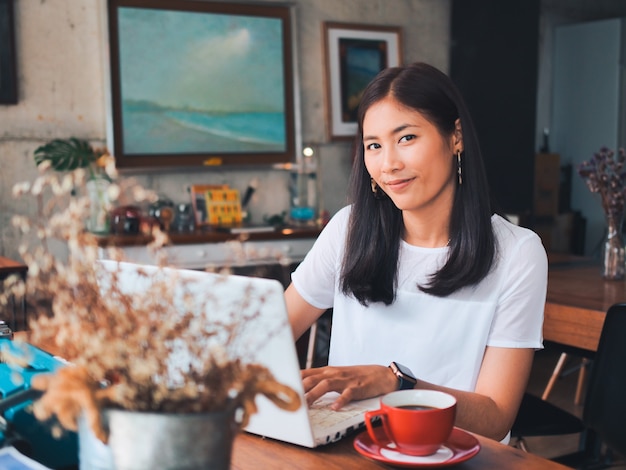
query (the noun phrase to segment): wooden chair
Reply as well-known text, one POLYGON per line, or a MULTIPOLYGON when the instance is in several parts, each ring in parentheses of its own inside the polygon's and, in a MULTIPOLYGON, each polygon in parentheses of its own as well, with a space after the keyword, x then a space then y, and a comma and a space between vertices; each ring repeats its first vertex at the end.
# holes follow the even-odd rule
POLYGON ((578 371, 577 385, 574 398, 575 405, 580 405, 582 402, 582 397, 588 369, 591 363, 593 357, 593 353, 575 348, 567 348, 567 351, 563 351, 560 356, 541 397, 543 400, 547 400, 556 382, 559 378, 572 372, 578 371), (565 365, 572 356, 580 358, 580 363, 568 370, 564 370, 565 365))
POLYGON ((528 394, 525 395, 512 430, 512 437, 523 444, 518 446, 525 449, 523 437, 538 436, 546 436, 581 432, 578 452, 551 459, 577 469, 607 468, 615 464, 615 452, 622 457, 626 456, 626 433, 624 427, 626 420, 626 370, 624 363, 626 359, 626 342, 623 337, 626 330, 626 302, 610 307, 606 315, 597 351, 591 366, 589 381, 584 403, 582 420, 546 401, 528 394))

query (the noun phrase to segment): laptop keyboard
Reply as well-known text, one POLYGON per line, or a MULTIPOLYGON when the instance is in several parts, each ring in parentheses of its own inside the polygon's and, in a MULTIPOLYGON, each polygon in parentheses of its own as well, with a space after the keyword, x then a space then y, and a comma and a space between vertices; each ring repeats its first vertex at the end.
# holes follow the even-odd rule
POLYGON ((330 408, 336 397, 322 397, 312 404, 309 408, 309 413, 312 424, 316 427, 320 426, 326 428, 342 422, 355 416, 361 415, 365 412, 362 406, 349 404, 337 411, 330 408))

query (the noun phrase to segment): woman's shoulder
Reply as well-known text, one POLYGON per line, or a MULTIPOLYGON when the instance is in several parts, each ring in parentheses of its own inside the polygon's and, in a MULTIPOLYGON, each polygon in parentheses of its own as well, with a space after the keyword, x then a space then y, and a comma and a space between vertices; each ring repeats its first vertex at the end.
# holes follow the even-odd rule
POLYGON ((541 242, 540 238, 535 232, 530 229, 511 222, 501 215, 494 214, 491 219, 494 232, 497 238, 502 239, 508 239, 513 241, 517 241, 525 239, 530 239, 541 242))
POLYGON ((324 230, 338 230, 342 231, 346 229, 349 222, 351 211, 352 206, 348 205, 343 207, 336 212, 331 218, 324 230))
POLYGON ((350 216, 352 209, 352 205, 347 205, 338 210, 332 218, 334 219, 343 220, 348 220, 350 216))
POLYGON ((318 239, 324 240, 328 243, 334 244, 344 239, 348 229, 349 219, 351 211, 351 206, 345 206, 337 211, 330 219, 326 225, 322 230, 318 239))
POLYGON ((547 258, 543 244, 540 237, 533 231, 528 228, 514 224, 503 217, 499 215, 492 215, 492 225, 500 253, 510 257, 514 253, 524 257, 530 257, 537 261, 537 258, 547 258))

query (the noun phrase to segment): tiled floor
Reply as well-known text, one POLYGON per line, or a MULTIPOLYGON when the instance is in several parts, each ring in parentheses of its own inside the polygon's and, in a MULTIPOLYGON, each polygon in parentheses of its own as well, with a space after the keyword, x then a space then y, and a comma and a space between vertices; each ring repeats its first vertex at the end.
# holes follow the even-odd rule
MULTIPOLYGON (((581 361, 580 357, 569 356, 563 371, 566 373, 558 379, 548 398, 549 401, 580 417, 583 407, 574 403, 578 374, 576 367, 581 361)), ((553 436, 525 438, 529 451, 548 458, 554 457, 576 451, 577 449, 579 434, 563 436, 553 436)), ((549 346, 543 350, 536 353, 532 372, 528 387, 528 391, 538 396, 542 394, 560 355, 560 351, 549 346)), ((626 470, 626 464, 612 467, 614 469, 626 470)))

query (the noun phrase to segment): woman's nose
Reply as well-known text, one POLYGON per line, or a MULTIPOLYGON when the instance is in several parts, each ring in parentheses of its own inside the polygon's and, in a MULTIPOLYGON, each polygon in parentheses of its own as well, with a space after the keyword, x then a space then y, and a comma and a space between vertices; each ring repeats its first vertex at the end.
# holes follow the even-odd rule
POLYGON ((384 150, 381 168, 381 172, 389 173, 401 169, 403 164, 399 154, 394 148, 388 148, 384 150))

